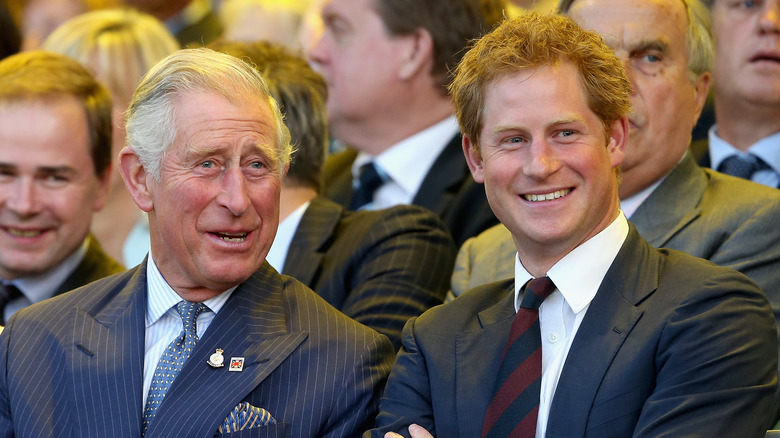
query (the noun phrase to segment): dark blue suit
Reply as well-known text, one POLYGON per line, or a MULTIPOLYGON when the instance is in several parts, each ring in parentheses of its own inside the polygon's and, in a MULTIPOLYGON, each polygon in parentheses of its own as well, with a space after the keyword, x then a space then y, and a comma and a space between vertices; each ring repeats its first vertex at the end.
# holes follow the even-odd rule
MULTIPOLYGON (((278 274, 266 263, 257 272, 235 290, 206 331, 167 394, 145 436, 150 437, 212 437, 234 406, 244 401, 269 411, 278 424, 222 436, 354 437, 373 420, 376 399, 393 359, 393 348, 386 338, 342 315, 298 281, 278 274), (226 361, 233 357, 245 357, 243 372, 228 372, 228 367, 213 368, 206 363, 217 348, 223 349, 226 361)), ((0 437, 140 437, 146 301, 146 262, 139 267, 99 281, 72 292, 27 308, 14 315, 0 338, 0 437)))
MULTIPOLYGON (((578 330, 565 363, 550 410, 546 438, 711 437, 762 437, 773 416, 773 396, 777 382, 777 349, 774 320, 767 299, 754 282, 738 272, 676 251, 653 248, 631 227, 628 237, 607 273, 578 330)), ((406 324, 402 348, 381 401, 377 421, 379 429, 365 435, 379 438, 389 429, 408 436, 405 427, 416 422, 441 438, 475 437, 479 435, 514 313, 512 279, 475 288, 449 303, 434 308, 406 324)))

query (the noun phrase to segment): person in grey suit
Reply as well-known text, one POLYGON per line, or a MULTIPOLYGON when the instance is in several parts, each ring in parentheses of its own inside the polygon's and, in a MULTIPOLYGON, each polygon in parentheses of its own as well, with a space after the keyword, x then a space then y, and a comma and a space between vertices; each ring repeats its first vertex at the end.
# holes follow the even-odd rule
POLYGON ((122 266, 106 254, 89 231, 94 213, 103 207, 108 191, 111 162, 111 98, 107 90, 86 70, 69 58, 40 52, 14 55, 0 62, 0 197, 0 292, 0 324, 22 308, 123 270, 122 266))
POLYGON ((468 42, 490 29, 495 11, 500 11, 500 0, 326 0, 322 6, 323 33, 309 49, 308 55, 318 72, 322 73, 328 86, 327 114, 333 137, 349 147, 329 157, 323 169, 324 195, 351 210, 385 208, 402 204, 420 205, 436 213, 447 226, 457 245, 498 222, 487 204, 482 186, 473 181, 460 150, 461 138, 446 88, 449 81, 449 72, 456 63, 468 42))
POLYGON ((290 160, 290 137, 279 110, 260 74, 239 59, 207 49, 180 50, 158 63, 141 81, 130 103, 126 121, 127 145, 119 155, 121 173, 134 200, 149 216, 151 247, 147 260, 137 267, 14 314, 0 338, 0 437, 74 436, 165 437, 241 436, 354 437, 374 419, 377 397, 395 355, 389 339, 343 315, 297 280, 279 274, 264 261, 277 229, 280 185, 290 160))
MULTIPOLYGON (((659 1, 637 0, 575 0, 568 11, 570 16, 585 26, 602 34, 620 57, 626 60, 629 75, 636 90, 632 95, 631 126, 620 190, 621 208, 643 238, 656 247, 672 248, 739 270, 759 284, 769 298, 774 310, 776 321, 780 322, 780 232, 777 222, 780 213, 780 191, 699 167, 687 149, 695 122, 706 97, 713 51, 708 22, 708 12, 699 0, 669 0, 659 1)), ((455 297, 471 287, 510 277, 514 272, 514 247, 509 230, 496 227, 463 245, 459 252, 452 280, 452 290, 455 297)))
POLYGON ((492 209, 511 232, 519 255, 514 278, 481 286, 406 323, 402 346, 382 397, 376 427, 364 437, 429 436, 456 437, 495 436, 565 438, 594 437, 706 437, 719 436, 762 437, 774 412, 773 396, 778 380, 774 321, 766 297, 755 283, 742 273, 675 250, 655 249, 640 236, 620 210, 618 194, 619 174, 628 138, 631 85, 622 60, 615 55, 598 33, 582 29, 567 16, 530 13, 506 22, 474 44, 459 64, 451 89, 458 119, 464 133, 463 150, 476 181, 483 181, 492 209))
POLYGON ((266 260, 280 272, 294 277, 313 289, 328 302, 349 316, 389 337, 396 347, 400 347, 401 329, 410 316, 416 316, 436 304, 441 304, 447 290, 456 249, 449 234, 435 214, 421 207, 404 205, 386 209, 352 212, 319 194, 321 169, 328 140, 325 107, 327 91, 322 77, 313 71, 304 59, 268 42, 241 43, 233 42, 220 42, 210 47, 253 63, 269 84, 273 96, 280 104, 296 151, 281 188, 280 227, 266 260))

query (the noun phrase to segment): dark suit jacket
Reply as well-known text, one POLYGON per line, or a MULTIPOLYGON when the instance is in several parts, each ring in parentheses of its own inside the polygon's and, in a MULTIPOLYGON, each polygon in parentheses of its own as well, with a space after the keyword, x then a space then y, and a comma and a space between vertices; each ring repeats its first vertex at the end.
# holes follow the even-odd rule
POLYGON ((332 305, 354 319, 388 336, 399 349, 402 328, 408 319, 437 304, 441 304, 448 287, 456 250, 451 238, 439 219, 428 210, 414 206, 399 206, 384 210, 351 212, 323 197, 316 197, 311 203, 303 216, 290 245, 284 267, 283 273, 294 277, 310 287, 332 305))
MULTIPOLYGON (((763 437, 772 416, 774 391, 777 384, 777 348, 774 322, 766 297, 752 281, 740 273, 673 250, 652 248, 633 228, 606 275, 579 328, 564 365, 551 406, 546 438, 647 437, 763 437)), ((435 436, 451 438, 480 436, 483 417, 492 396, 492 390, 513 317, 513 279, 474 288, 452 302, 434 308, 406 324, 402 348, 381 401, 377 430, 365 436, 379 437, 388 429, 408 436, 405 427, 413 421, 429 429, 435 436)))
POLYGON ((696 161, 701 167, 710 168, 711 166, 711 160, 709 155, 709 151, 708 138, 701 138, 703 139, 696 140, 692 142, 689 148, 690 151, 696 161))
MULTIPOLYGON (((461 143, 461 136, 457 135, 448 144, 426 175, 418 192, 413 199, 412 204, 422 206, 436 213, 443 221, 450 231, 456 244, 460 246, 465 240, 498 223, 487 201, 484 186, 474 181, 463 155, 461 143)), ((327 158, 323 171, 324 187, 324 195, 348 209, 353 193, 351 167, 357 155, 356 150, 348 149, 327 158)))
POLYGON ((87 251, 81 262, 52 295, 56 296, 102 278, 124 271, 126 269, 103 251, 96 238, 91 233, 88 237, 87 251))
MULTIPOLYGON (((278 424, 222 436, 354 437, 373 419, 376 397, 394 359, 391 343, 383 336, 347 318, 298 281, 278 274, 267 264, 236 289, 206 331, 166 395, 145 437, 211 437, 233 408, 243 401, 268 410, 278 424), (211 367, 206 362, 218 347, 224 350, 226 362, 230 357, 245 357, 243 372, 211 367)), ((0 337, 0 437, 140 437, 146 301, 146 262, 137 267, 27 308, 14 315, 0 337)))

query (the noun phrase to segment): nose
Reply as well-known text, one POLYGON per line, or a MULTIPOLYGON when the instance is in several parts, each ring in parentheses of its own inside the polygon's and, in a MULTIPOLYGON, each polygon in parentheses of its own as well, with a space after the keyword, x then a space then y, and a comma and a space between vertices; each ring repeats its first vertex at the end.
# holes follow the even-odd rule
POLYGON ((529 177, 538 180, 543 180, 557 171, 561 167, 561 163, 554 154, 553 150, 545 139, 535 139, 532 143, 529 149, 528 155, 523 168, 523 173, 529 177))
POLYGON ((239 167, 228 167, 222 177, 222 190, 217 199, 218 203, 226 208, 236 217, 241 216, 247 212, 251 205, 251 203, 243 173, 239 167))
POLYGON ((312 35, 306 50, 306 55, 310 63, 315 70, 319 70, 320 67, 327 62, 328 52, 326 31, 319 31, 316 35, 312 35))
POLYGON ((35 214, 38 210, 38 203, 34 183, 31 178, 23 177, 18 177, 12 184, 7 193, 6 204, 8 208, 20 217, 28 217, 35 214))
POLYGON ((762 33, 772 33, 776 34, 780 32, 780 0, 769 0, 764 3, 759 22, 759 26, 762 33))

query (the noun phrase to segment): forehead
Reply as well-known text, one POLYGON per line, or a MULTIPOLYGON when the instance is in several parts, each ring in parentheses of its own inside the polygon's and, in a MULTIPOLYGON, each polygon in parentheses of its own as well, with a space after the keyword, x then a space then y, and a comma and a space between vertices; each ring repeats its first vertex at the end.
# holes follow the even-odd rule
POLYGON ((634 45, 651 41, 662 41, 670 47, 684 47, 687 24, 687 13, 682 0, 577 0, 572 4, 569 14, 584 27, 601 33, 608 45, 614 49, 631 49, 634 45))
POLYGON ((58 96, 43 99, 21 100, 0 103, 0 160, 6 160, 12 155, 18 159, 44 166, 71 164, 88 165, 92 170, 92 160, 90 152, 89 129, 84 108, 76 98, 71 96, 58 96))

